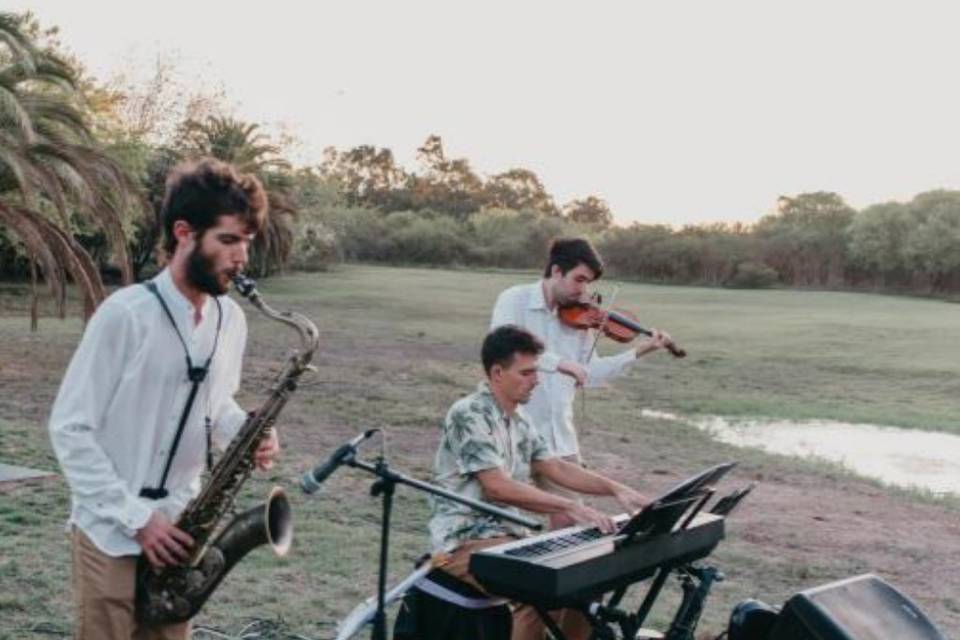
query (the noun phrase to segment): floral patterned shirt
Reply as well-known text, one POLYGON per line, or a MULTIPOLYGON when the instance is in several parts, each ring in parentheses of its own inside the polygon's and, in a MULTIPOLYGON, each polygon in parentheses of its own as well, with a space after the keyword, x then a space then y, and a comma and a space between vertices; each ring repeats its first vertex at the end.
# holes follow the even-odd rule
MULTIPOLYGON (((510 477, 519 482, 529 482, 531 462, 551 457, 543 440, 520 406, 512 416, 506 415, 495 400, 487 383, 483 382, 474 393, 454 403, 443 422, 440 443, 434 461, 434 481, 446 490, 477 500, 484 500, 482 486, 475 476, 476 472, 500 467, 510 477)), ((509 535, 524 536, 528 531, 519 525, 499 520, 443 498, 436 497, 431 500, 432 514, 429 526, 433 550, 452 550, 465 541, 509 535)), ((497 503, 491 503, 518 514, 516 507, 497 503)))

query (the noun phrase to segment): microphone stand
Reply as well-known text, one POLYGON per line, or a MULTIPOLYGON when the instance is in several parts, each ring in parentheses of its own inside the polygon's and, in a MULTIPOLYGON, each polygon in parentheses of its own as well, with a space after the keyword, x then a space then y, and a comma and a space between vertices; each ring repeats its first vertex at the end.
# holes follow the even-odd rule
POLYGON ((480 512, 536 530, 542 529, 542 525, 535 520, 514 514, 501 508, 476 500, 458 495, 429 483, 421 481, 390 469, 384 457, 380 456, 372 463, 357 459, 355 450, 343 460, 343 464, 365 471, 377 477, 370 490, 372 496, 382 496, 382 512, 379 569, 377 593, 377 610, 373 620, 371 640, 387 640, 386 625, 385 602, 390 523, 395 485, 401 484, 460 503, 480 512))

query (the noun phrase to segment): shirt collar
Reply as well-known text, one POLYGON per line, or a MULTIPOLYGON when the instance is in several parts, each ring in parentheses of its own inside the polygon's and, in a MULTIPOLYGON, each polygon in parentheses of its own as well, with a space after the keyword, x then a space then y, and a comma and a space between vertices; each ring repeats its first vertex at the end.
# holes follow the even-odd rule
POLYGON ((497 416, 503 423, 508 425, 512 422, 520 418, 520 407, 518 406, 513 416, 507 415, 497 401, 490 388, 488 381, 483 381, 478 384, 477 392, 488 404, 492 406, 497 416))
MULTIPOLYGON (((171 307, 171 311, 187 314, 190 321, 189 326, 193 325, 192 319, 194 312, 194 305, 186 298, 173 281, 169 268, 164 268, 154 279, 160 293, 171 307)), ((207 295, 201 313, 201 317, 205 320, 212 296, 207 295)))
POLYGON ((549 311, 544 294, 544 280, 538 280, 533 287, 528 303, 528 308, 533 309, 541 309, 549 311))

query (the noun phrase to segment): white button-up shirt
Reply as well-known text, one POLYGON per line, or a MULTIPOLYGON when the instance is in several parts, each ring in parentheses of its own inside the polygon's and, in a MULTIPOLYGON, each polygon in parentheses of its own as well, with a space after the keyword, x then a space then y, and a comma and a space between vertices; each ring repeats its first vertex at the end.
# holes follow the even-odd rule
MULTIPOLYGON (((223 315, 218 347, 205 380, 201 383, 166 480, 167 498, 156 501, 138 497, 143 486, 158 487, 190 389, 184 349, 157 298, 141 284, 122 288, 104 301, 91 318, 63 379, 52 410, 49 426, 53 446, 71 490, 71 512, 68 524, 77 526, 105 553, 112 556, 140 554, 140 547, 133 537, 157 508, 174 520, 198 490, 207 452, 205 417, 212 419, 212 440, 222 450, 247 418, 232 396, 238 389, 247 331, 245 316, 237 303, 225 296, 219 298, 223 315)), ((154 279, 189 349, 193 366, 203 366, 213 347, 218 318, 216 301, 207 295, 199 324, 194 321, 195 308, 177 288, 166 269, 154 279)))
POLYGON ((545 373, 524 408, 543 438, 552 456, 579 456, 579 447, 573 419, 573 408, 577 382, 568 375, 557 372, 557 365, 563 360, 576 362, 584 366, 588 371, 587 387, 601 386, 610 380, 624 374, 637 361, 635 349, 631 349, 610 357, 600 357, 592 352, 595 336, 594 330, 578 330, 564 325, 560 320, 555 309, 551 310, 546 304, 542 280, 531 284, 515 286, 499 294, 492 314, 491 329, 508 324, 513 324, 528 330, 542 340, 546 349, 539 361, 539 369, 545 373))

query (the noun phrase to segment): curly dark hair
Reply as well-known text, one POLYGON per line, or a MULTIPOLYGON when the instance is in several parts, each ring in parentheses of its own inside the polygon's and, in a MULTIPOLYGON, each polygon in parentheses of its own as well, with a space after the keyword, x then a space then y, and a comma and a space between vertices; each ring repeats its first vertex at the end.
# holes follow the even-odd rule
POLYGON ((506 369, 512 365, 516 352, 531 355, 540 355, 544 350, 544 345, 541 340, 527 330, 514 325, 508 324, 499 327, 488 333, 483 342, 481 350, 481 358, 485 372, 488 376, 493 366, 498 364, 506 369))
POLYGON ((184 220, 201 235, 208 229, 216 225, 218 216, 227 214, 240 216, 251 233, 257 233, 265 226, 267 213, 267 196, 258 178, 250 174, 239 173, 232 165, 212 158, 204 158, 197 161, 180 164, 171 171, 166 184, 166 191, 160 215, 164 231, 163 250, 172 256, 176 246, 176 241, 173 231, 176 220, 184 220))

